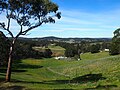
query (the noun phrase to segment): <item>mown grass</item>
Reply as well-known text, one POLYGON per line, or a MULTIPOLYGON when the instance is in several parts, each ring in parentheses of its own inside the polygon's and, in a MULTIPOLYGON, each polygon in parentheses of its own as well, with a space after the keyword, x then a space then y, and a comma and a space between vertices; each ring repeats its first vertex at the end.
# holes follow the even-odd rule
POLYGON ((12 80, 10 83, 7 83, 3 82, 5 75, 4 69, 2 72, 0 70, 0 82, 1 80, 0 86, 0 90, 11 89, 11 88, 14 90, 35 90, 54 89, 70 89, 89 90, 120 90, 120 56, 108 56, 108 53, 104 52, 96 54, 94 54, 95 56, 89 56, 93 54, 88 53, 87 52, 85 56, 81 56, 83 59, 79 61, 74 61, 76 60, 70 61, 56 60, 52 58, 50 59, 30 59, 20 60, 22 61, 18 63, 13 65, 12 80), (88 54, 88 57, 85 57, 87 56, 88 54))

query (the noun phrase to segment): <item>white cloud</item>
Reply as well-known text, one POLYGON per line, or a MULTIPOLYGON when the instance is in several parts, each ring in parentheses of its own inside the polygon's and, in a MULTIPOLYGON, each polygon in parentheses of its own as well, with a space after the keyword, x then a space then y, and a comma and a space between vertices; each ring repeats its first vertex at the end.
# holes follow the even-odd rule
MULTIPOLYGON (((59 20, 60 19, 56 19, 56 23, 54 24, 47 24, 43 25, 40 27, 34 30, 33 31, 32 33, 34 33, 35 30, 35 33, 39 31, 38 29, 40 29, 41 32, 45 32, 60 33, 71 31, 73 31, 71 34, 75 34, 73 33, 74 31, 77 32, 88 32, 93 31, 91 32, 96 32, 100 31, 104 33, 104 31, 109 31, 107 32, 111 34, 115 29, 117 29, 120 25, 120 17, 119 19, 120 15, 120 10, 116 10, 103 12, 97 13, 86 12, 79 10, 81 11, 71 10, 61 10, 62 16, 63 17, 59 20)), ((19 30, 19 25, 18 27, 15 23, 16 22, 12 23, 11 29, 12 29, 14 33, 17 33, 18 28, 19 30)), ((6 21, 3 17, 2 15, 1 21, 6 21)))
MULTIPOLYGON (((120 20, 119 15, 120 17, 120 12, 119 12, 120 10, 109 11, 105 12, 95 13, 88 13, 80 11, 68 10, 70 11, 65 10, 61 10, 62 12, 62 17, 60 21, 58 21, 55 25, 51 25, 49 26, 54 26, 53 28, 54 30, 54 27, 59 28, 65 31, 66 30, 79 30, 77 31, 84 30, 105 30, 105 29, 107 30, 108 29, 112 31, 113 30, 114 30, 120 26, 120 22, 119 22, 120 20)), ((58 30, 60 29, 56 29, 58 30)))

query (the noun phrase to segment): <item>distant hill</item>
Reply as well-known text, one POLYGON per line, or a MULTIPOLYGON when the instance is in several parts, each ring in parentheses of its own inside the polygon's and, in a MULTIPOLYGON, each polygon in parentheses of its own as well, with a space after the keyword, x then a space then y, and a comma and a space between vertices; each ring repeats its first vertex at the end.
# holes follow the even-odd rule
POLYGON ((19 37, 19 40, 26 40, 39 41, 43 40, 50 41, 63 42, 73 43, 77 42, 77 43, 82 41, 93 42, 110 42, 112 38, 63 38, 51 36, 47 37, 37 38, 27 38, 19 37))
POLYGON ((104 42, 102 41, 106 42, 107 40, 107 42, 111 41, 111 38, 62 38, 51 36, 50 37, 36 38, 30 38, 33 40, 38 40, 36 41, 42 40, 53 41, 62 42, 66 42, 70 43, 77 42, 85 41, 90 42, 104 42))

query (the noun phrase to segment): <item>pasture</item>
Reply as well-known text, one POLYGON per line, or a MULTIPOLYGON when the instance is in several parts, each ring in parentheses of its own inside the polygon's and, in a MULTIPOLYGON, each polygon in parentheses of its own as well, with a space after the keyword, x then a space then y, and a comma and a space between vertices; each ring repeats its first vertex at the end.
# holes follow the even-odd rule
MULTIPOLYGON (((65 49, 59 46, 53 45, 49 45, 48 48, 51 49, 52 53, 53 53, 52 56, 64 56, 65 49)), ((40 51, 40 52, 45 50, 45 47, 34 47, 32 48, 38 51, 40 51)))
POLYGON ((109 56, 107 52, 100 52, 102 53, 93 54, 95 55, 89 53, 83 54, 81 55, 82 59, 83 60, 78 61, 74 60, 70 61, 58 60, 52 59, 54 58, 46 59, 26 59, 15 62, 14 63, 12 71, 12 81, 8 83, 4 83, 5 73, 6 72, 5 68, 1 68, 0 71, 0 90, 33 90, 60 89, 69 89, 90 90, 120 90, 120 55, 116 56, 109 56))

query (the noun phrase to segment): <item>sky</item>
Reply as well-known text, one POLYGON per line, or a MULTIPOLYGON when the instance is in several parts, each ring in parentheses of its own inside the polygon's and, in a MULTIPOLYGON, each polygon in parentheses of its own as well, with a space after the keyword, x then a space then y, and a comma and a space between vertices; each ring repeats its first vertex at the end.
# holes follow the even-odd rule
MULTIPOLYGON (((59 6, 59 10, 61 13, 61 19, 56 19, 56 23, 54 24, 44 24, 41 26, 29 32, 25 37, 41 37, 52 36, 66 38, 72 37, 75 38, 75 37, 84 38, 88 37, 89 38, 109 38, 113 37, 113 32, 120 27, 120 0, 51 0, 54 2, 59 6)), ((14 33, 16 33, 15 30, 14 33)), ((14 25, 13 26, 14 28, 14 25)))

